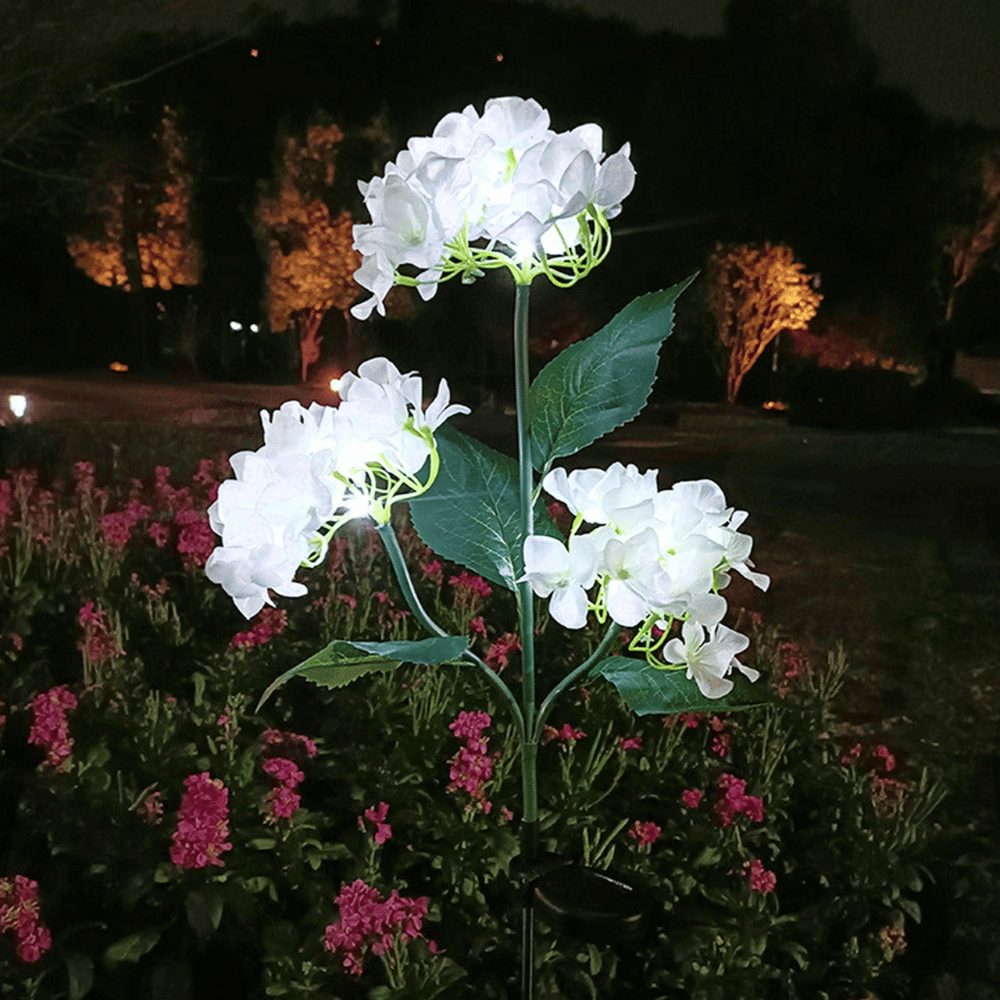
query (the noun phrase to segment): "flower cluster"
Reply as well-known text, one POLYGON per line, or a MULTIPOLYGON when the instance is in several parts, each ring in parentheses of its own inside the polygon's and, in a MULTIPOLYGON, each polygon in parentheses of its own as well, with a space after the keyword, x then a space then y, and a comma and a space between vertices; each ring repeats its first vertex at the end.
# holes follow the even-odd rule
POLYGON ((65 686, 59 686, 37 695, 31 703, 33 719, 28 738, 29 743, 42 749, 46 755, 44 764, 59 769, 70 757, 74 741, 69 735, 67 712, 77 708, 77 697, 65 686))
POLYGON ((464 790, 481 806, 484 813, 489 814, 493 804, 485 798, 484 787, 493 775, 493 760, 488 751, 488 738, 483 736, 484 729, 491 725, 492 720, 488 713, 462 711, 449 727, 457 738, 465 740, 465 745, 451 758, 448 791, 464 790))
POLYGON ((37 882, 21 875, 11 877, 0 877, 0 932, 12 935, 16 957, 23 962, 37 962, 51 946, 51 933, 40 919, 37 882))
POLYGON ((670 490, 658 490, 656 469, 640 474, 635 466, 615 463, 607 469, 552 470, 543 478, 543 489, 565 504, 575 518, 568 543, 545 535, 529 535, 524 544, 525 579, 538 597, 548 598, 551 617, 567 628, 579 629, 586 625, 588 610, 628 628, 639 626, 628 648, 643 652, 654 667, 684 669, 706 697, 724 697, 734 685, 726 676, 734 666, 754 681, 758 674, 735 659, 749 644, 748 638, 720 623, 728 605, 717 592, 728 584, 730 571, 736 571, 764 590, 770 579, 750 569, 751 536, 738 531, 747 514, 727 506, 722 490, 709 479, 676 483, 670 490), (682 620, 681 638, 666 639, 673 621, 682 620), (584 523, 597 526, 588 532, 578 533, 584 523), (596 597, 587 595, 596 584, 596 597))
POLYGON ((87 602, 79 609, 78 618, 82 631, 82 636, 79 647, 87 662, 94 664, 107 663, 124 654, 117 635, 110 626, 105 611, 95 610, 94 602, 87 602))
POLYGON ((279 757, 272 757, 262 762, 262 769, 273 781, 274 785, 266 797, 266 823, 274 823, 281 819, 290 819, 298 809, 302 799, 295 790, 304 778, 304 774, 291 759, 279 757))
POLYGON ((382 955, 391 949, 396 940, 422 938, 422 921, 428 910, 428 897, 404 898, 394 889, 386 899, 373 887, 359 879, 349 885, 344 885, 335 900, 340 916, 339 922, 326 927, 323 945, 324 949, 342 958, 343 968, 352 975, 361 976, 364 960, 368 954, 382 955))
POLYGON ((268 758, 281 757, 289 759, 301 766, 306 759, 310 759, 317 754, 317 744, 311 739, 303 735, 274 729, 267 729, 261 735, 260 740, 263 757, 268 758))
POLYGON ((213 779, 208 772, 190 775, 185 781, 185 787, 178 816, 178 825, 172 836, 170 859, 176 867, 189 869, 202 868, 208 865, 223 866, 222 853, 231 849, 233 845, 226 841, 228 834, 228 790, 220 779, 213 779))
POLYGON ((558 728, 547 726, 544 727, 542 737, 543 743, 547 743, 554 740, 559 742, 564 749, 569 745, 581 739, 586 738, 587 734, 583 731, 574 727, 568 723, 564 723, 562 727, 558 728))
POLYGON ((660 826, 652 822, 643 822, 636 820, 628 831, 628 835, 637 842, 637 846, 641 849, 650 847, 660 837, 662 830, 660 826))
POLYGON ((383 176, 358 184, 373 223, 354 226, 354 248, 362 254, 363 264, 353 277, 374 295, 351 310, 358 319, 366 319, 375 308, 385 316, 384 300, 395 282, 416 286, 424 300, 434 296, 438 282, 460 274, 466 282, 480 276, 484 268, 505 266, 529 277, 542 272, 561 285, 573 284, 603 258, 609 249, 607 221, 619 213, 622 200, 632 191, 635 175, 628 144, 605 160, 602 128, 592 123, 559 134, 551 130, 549 113, 534 100, 506 97, 487 100, 482 116, 471 106, 444 116, 429 137, 412 137, 395 162, 387 163, 383 176), (408 278, 398 272, 405 265, 418 274, 408 278))
POLYGON ((292 578, 300 565, 316 566, 324 558, 334 531, 349 519, 369 514, 380 524, 388 523, 390 504, 423 493, 436 474, 437 453, 432 432, 453 414, 470 412, 467 407, 451 403, 447 382, 442 379, 436 396, 425 411, 422 407, 422 379, 414 374, 402 375, 389 360, 375 357, 343 377, 338 408, 312 403, 308 410, 296 401, 288 401, 272 414, 261 411, 265 445, 258 450, 238 452, 229 460, 237 478, 224 481, 208 512, 211 526, 223 541, 210 555, 205 566, 207 577, 224 588, 247 619, 272 602, 269 590, 288 597, 303 597, 307 588, 292 578), (430 458, 430 475, 424 483, 416 475, 430 458))
POLYGON ((269 642, 275 635, 280 635, 287 626, 287 611, 270 607, 266 607, 261 610, 258 618, 251 629, 245 632, 235 633, 230 642, 231 648, 248 648, 269 642))
POLYGON ((381 846, 392 837, 392 828, 386 821, 389 807, 387 803, 383 801, 376 807, 367 808, 362 816, 358 818, 359 829, 365 831, 365 820, 375 824, 374 840, 377 845, 381 846))
POLYGON ((745 815, 753 821, 759 823, 763 822, 764 816, 763 801, 758 797, 746 794, 746 783, 744 779, 738 779, 733 774, 723 773, 718 776, 718 788, 721 793, 715 803, 715 811, 718 824, 723 827, 731 825, 737 815, 745 815))
POLYGON ((748 879, 748 883, 751 890, 765 894, 773 891, 776 884, 776 874, 765 869, 760 859, 753 859, 746 862, 741 873, 748 879))

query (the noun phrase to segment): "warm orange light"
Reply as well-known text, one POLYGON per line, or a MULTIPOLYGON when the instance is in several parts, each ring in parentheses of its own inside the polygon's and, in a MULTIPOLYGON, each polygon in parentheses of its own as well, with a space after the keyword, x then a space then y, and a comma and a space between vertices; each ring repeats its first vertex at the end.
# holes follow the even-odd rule
POLYGON ((259 50, 255 48, 251 48, 250 53, 251 57, 255 58, 259 55, 259 50))
POLYGON ((504 57, 502 53, 497 53, 495 57, 496 62, 500 63, 504 61, 504 57))
POLYGON ((763 409, 773 411, 783 411, 787 409, 787 405, 780 401, 775 401, 768 401, 763 404, 763 409))
POLYGON ((111 363, 109 367, 111 371, 120 372, 128 372, 129 369, 127 364, 116 361, 111 363))

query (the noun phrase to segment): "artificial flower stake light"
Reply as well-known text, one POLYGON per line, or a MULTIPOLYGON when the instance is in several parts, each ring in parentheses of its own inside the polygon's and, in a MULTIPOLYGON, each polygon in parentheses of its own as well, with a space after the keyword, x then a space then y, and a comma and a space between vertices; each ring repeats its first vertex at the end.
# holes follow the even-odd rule
MULTIPOLYGON (((591 123, 561 134, 550 130, 548 113, 533 101, 510 97, 488 101, 481 116, 472 107, 444 116, 430 137, 414 137, 382 176, 360 186, 373 222, 355 226, 355 246, 364 259, 355 279, 373 295, 352 310, 359 319, 384 311, 384 299, 394 284, 415 286, 425 300, 453 276, 470 283, 490 268, 506 268, 515 283, 514 350, 518 453, 516 461, 445 425, 447 417, 469 410, 451 403, 444 380, 434 401, 423 411, 419 376, 402 374, 385 359, 372 359, 343 381, 339 408, 287 404, 264 421, 265 447, 232 457, 237 479, 223 485, 209 515, 222 540, 205 567, 248 618, 271 601, 270 590, 292 598, 306 591, 293 577, 299 566, 319 565, 336 530, 361 511, 373 517, 405 599, 430 638, 421 641, 367 642, 337 640, 277 678, 260 701, 295 675, 332 689, 404 662, 426 665, 465 660, 475 666, 509 709, 520 754, 522 783, 522 856, 530 864, 538 852, 537 754, 551 707, 571 683, 603 675, 637 714, 729 709, 747 704, 755 672, 735 659, 749 641, 721 623, 727 603, 720 593, 734 570, 764 588, 768 579, 750 569, 751 538, 738 530, 747 515, 728 506, 720 488, 706 480, 659 489, 655 469, 641 475, 632 465, 569 472, 553 466, 639 415, 653 387, 661 344, 671 332, 674 303, 690 281, 637 298, 599 332, 561 352, 530 384, 528 364, 529 284, 541 275, 558 286, 572 285, 603 260, 611 246, 610 226, 636 179, 627 144, 605 159, 602 130, 591 123), (467 636, 448 636, 420 603, 390 519, 390 507, 406 499, 419 537, 437 554, 516 594, 521 657, 521 698, 470 648, 467 636), (591 614, 609 627, 595 650, 538 701, 535 684, 535 597, 548 598, 551 618, 567 628, 582 628, 591 614), (569 540, 565 539, 541 503, 541 488, 567 505, 575 518, 569 540), (623 627, 637 629, 628 649, 643 657, 612 655, 623 627), (670 636, 673 623, 680 622, 684 642, 670 636)), ((522 997, 533 995, 531 893, 522 923, 522 997)))

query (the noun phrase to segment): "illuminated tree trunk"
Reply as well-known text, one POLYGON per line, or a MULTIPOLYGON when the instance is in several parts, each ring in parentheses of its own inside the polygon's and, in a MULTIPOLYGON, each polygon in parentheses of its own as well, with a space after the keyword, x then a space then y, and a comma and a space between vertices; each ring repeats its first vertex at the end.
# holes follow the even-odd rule
POLYGON ((121 246, 122 260, 125 271, 130 307, 130 340, 134 346, 131 367, 143 374, 148 372, 150 363, 148 344, 148 334, 143 297, 142 265, 139 247, 139 208, 134 183, 127 179, 123 186, 121 246))
POLYGON ((298 328, 301 365, 300 377, 304 384, 307 380, 309 367, 320 359, 320 346, 324 338, 317 333, 326 313, 318 309, 301 309, 295 315, 298 328))

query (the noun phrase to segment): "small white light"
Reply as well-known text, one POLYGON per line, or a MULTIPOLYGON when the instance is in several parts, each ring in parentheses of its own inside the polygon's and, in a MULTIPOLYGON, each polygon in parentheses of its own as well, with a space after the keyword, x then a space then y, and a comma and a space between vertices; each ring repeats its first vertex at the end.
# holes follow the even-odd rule
POLYGON ((259 331, 259 327, 257 323, 252 323, 248 326, 251 332, 256 333, 259 331))
POLYGON ((369 503, 367 497, 354 495, 347 500, 346 505, 346 512, 353 518, 367 517, 370 514, 369 503))
POLYGON ((329 384, 332 392, 339 393, 342 385, 340 377, 331 379, 329 384))
POLYGON ((21 394, 11 394, 8 401, 10 410, 16 418, 21 418, 26 411, 27 405, 27 397, 21 394))
POLYGON ((229 324, 229 328, 233 331, 239 331, 243 329, 242 323, 236 320, 231 320, 229 324))

